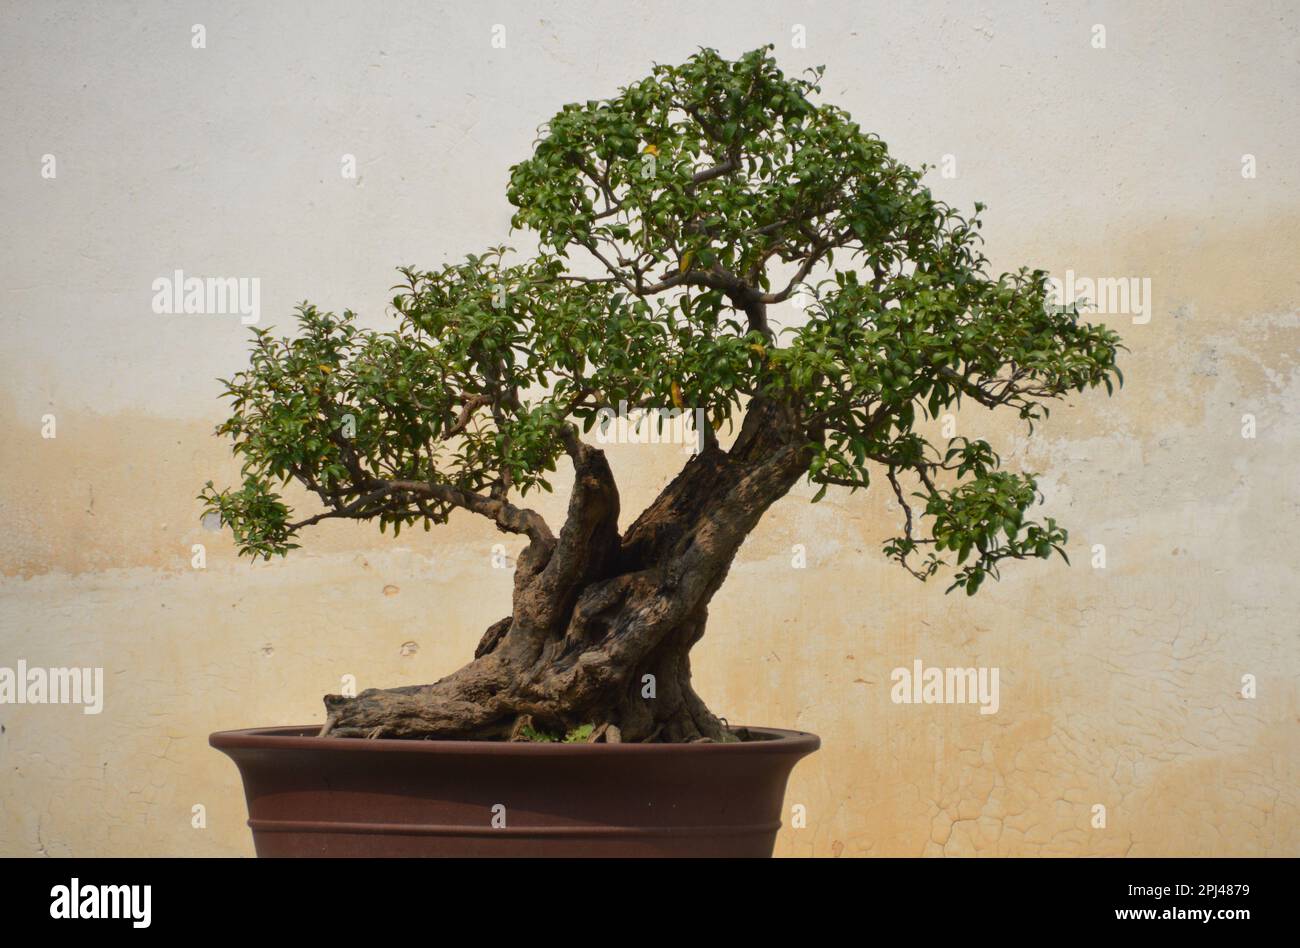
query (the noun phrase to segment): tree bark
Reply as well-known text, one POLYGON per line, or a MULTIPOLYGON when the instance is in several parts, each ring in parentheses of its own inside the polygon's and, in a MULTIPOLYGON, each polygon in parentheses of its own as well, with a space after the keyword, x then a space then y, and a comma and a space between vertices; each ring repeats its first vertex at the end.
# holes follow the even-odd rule
POLYGON ((623 741, 720 741, 735 739, 692 689, 689 652, 705 631, 708 602, 724 580, 738 549, 769 506, 786 493, 807 469, 807 439, 780 406, 755 399, 732 449, 723 452, 714 442, 693 458, 621 537, 618 532, 619 496, 603 453, 574 439, 568 447, 576 478, 565 524, 556 539, 534 538, 517 561, 512 615, 493 624, 485 633, 470 664, 430 685, 366 691, 355 697, 326 695, 327 722, 321 735, 376 738, 509 739, 525 722, 536 730, 558 736, 585 724, 615 728, 623 741))

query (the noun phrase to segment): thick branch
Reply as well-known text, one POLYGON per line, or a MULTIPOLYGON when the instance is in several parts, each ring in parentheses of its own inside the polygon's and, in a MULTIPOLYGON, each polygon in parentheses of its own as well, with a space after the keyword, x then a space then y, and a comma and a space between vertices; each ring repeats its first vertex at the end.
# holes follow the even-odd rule
POLYGON ((362 519, 372 514, 371 505, 387 496, 408 495, 418 498, 428 498, 477 513, 493 521, 501 531, 526 535, 538 543, 553 545, 555 538, 542 516, 531 509, 517 507, 501 498, 493 498, 460 489, 448 484, 411 480, 389 480, 373 479, 361 486, 368 492, 356 500, 290 525, 295 530, 329 519, 362 519))
POLYGON ((548 561, 528 593, 526 607, 530 624, 539 630, 554 630, 566 616, 573 603, 572 591, 597 579, 612 566, 620 541, 617 527, 620 508, 619 494, 610 468, 603 452, 581 442, 573 428, 566 428, 565 433, 566 449, 574 465, 575 477, 566 520, 548 561))
POLYGON ((740 165, 739 156, 733 154, 721 163, 694 173, 691 185, 695 186, 723 176, 739 169, 740 165))

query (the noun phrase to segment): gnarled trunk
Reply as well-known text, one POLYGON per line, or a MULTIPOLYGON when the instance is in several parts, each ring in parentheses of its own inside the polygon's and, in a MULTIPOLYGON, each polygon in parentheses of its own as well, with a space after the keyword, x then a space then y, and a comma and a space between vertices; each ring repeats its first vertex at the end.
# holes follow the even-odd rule
POLYGON ((772 502, 785 494, 807 468, 806 441, 776 405, 754 402, 733 448, 723 452, 714 441, 690 461, 622 537, 618 533, 619 497, 603 453, 575 440, 569 447, 576 479, 565 525, 556 540, 530 543, 517 563, 512 615, 488 628, 471 663, 431 685, 366 691, 355 697, 327 695, 325 735, 367 737, 494 739, 516 736, 522 724, 556 735, 588 723, 626 741, 728 740, 731 736, 691 688, 689 651, 704 633, 709 601, 724 579, 738 548, 772 502))

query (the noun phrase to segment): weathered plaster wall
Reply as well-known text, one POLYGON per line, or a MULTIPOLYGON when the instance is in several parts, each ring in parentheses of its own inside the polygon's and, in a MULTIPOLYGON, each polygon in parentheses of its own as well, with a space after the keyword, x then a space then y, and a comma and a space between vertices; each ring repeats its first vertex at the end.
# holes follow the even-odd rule
MULTIPOLYGON (((787 69, 827 64, 827 93, 910 162, 956 160, 956 178, 933 174, 935 190, 959 206, 983 199, 994 263, 1153 281, 1151 321, 1106 315, 1132 348, 1118 398, 1079 397, 1029 440, 1011 426, 994 429, 1005 455, 1043 473, 1048 512, 1072 528, 1072 565, 1020 564, 973 601, 916 583, 878 554, 899 516, 883 496, 832 496, 813 508, 802 488, 776 508, 743 550, 695 656, 699 690, 728 719, 816 730, 825 747, 796 770, 786 802, 807 806, 807 828, 782 830, 779 854, 1295 855, 1300 849, 1297 785, 1297 473, 1300 216, 1297 181, 1300 19, 1291 3, 715 4, 389 4, 157 4, 135 13, 88 11, 78 4, 5 4, 0 14, 0 205, 6 209, 0 257, 0 573, 0 665, 104 666, 108 696, 98 717, 67 706, 0 705, 0 855, 251 854, 236 769, 205 743, 210 730, 320 719, 319 696, 353 673, 363 686, 430 681, 466 660, 483 627, 508 611, 509 571, 490 567, 498 534, 472 517, 396 543, 361 525, 326 525, 289 561, 251 566, 197 523, 196 489, 235 470, 209 429, 220 416, 215 378, 242 365, 246 333, 235 316, 165 317, 150 312, 151 280, 168 273, 261 277, 263 322, 281 324, 297 299, 359 310, 378 326, 395 264, 433 264, 506 237, 505 169, 527 152, 535 127, 565 101, 599 96, 704 44, 732 54, 772 41, 787 69), (919 658, 927 664, 1000 668, 1001 710, 891 704, 889 671, 919 658), (191 569, 191 543, 207 544, 207 569, 191 569), (359 178, 340 177, 341 155, 356 155, 359 178), (206 26, 207 49, 190 47, 194 23, 206 26), (1091 568, 1092 545, 1106 545, 1106 569, 1091 568), (57 156, 57 178, 40 177, 44 154, 57 156), (207 828, 191 828, 193 805, 207 807, 207 828), (493 24, 506 26, 506 48, 491 47, 493 24), (1257 697, 1241 697, 1245 674, 1258 677, 1257 697), (41 438, 45 414, 56 416, 57 438, 41 438), (1108 808, 1105 829, 1091 826, 1094 804, 1108 808), (794 545, 806 547, 807 568, 791 568, 794 545), (1257 438, 1242 438, 1243 414, 1256 418, 1257 438), (1244 154, 1256 156, 1257 177, 1242 178, 1244 154), (1106 48, 1093 48, 1094 23, 1106 27, 1106 48)), ((680 458, 674 449, 623 446, 611 452, 629 511, 647 502, 680 458)))

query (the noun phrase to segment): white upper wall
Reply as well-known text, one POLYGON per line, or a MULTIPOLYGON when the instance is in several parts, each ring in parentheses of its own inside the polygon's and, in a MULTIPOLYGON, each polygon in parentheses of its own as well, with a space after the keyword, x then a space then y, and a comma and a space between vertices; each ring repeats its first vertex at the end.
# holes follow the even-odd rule
POLYGON ((603 97, 645 74, 653 61, 678 62, 704 44, 731 56, 769 42, 786 71, 826 65, 825 94, 912 164, 956 156, 957 178, 930 173, 935 192, 956 205, 990 204, 985 230, 996 264, 1039 263, 1059 239, 1085 232, 1097 237, 1170 218, 1197 217, 1204 228, 1249 221, 1296 202, 1300 21, 1294 3, 682 3, 336 3, 162 3, 92 7, 81 3, 6 3, 0 13, 0 201, 5 217, 0 249, 1 396, 22 416, 46 409, 144 412, 177 417, 212 416, 218 377, 242 367, 247 334, 236 316, 160 316, 151 312, 152 282, 180 267, 189 276, 260 277, 262 325, 287 326, 292 305, 306 297, 326 308, 352 308, 379 326, 398 264, 430 266, 501 241, 527 247, 527 235, 508 236, 507 169, 528 154, 536 127, 566 102, 603 97), (1246 152, 1258 158, 1259 178, 1244 182, 1239 169, 1246 152), (356 156, 357 179, 339 174, 344 154, 356 156), (57 178, 40 176, 45 154, 56 156, 57 178), (206 49, 191 47, 193 24, 206 29, 206 49), (1094 24, 1105 26, 1106 49, 1093 48, 1094 24), (505 49, 491 45, 497 24, 505 27, 505 49), (800 25, 807 47, 793 46, 800 25))

